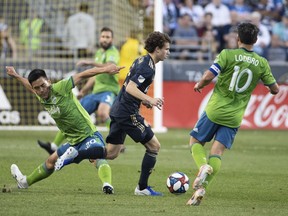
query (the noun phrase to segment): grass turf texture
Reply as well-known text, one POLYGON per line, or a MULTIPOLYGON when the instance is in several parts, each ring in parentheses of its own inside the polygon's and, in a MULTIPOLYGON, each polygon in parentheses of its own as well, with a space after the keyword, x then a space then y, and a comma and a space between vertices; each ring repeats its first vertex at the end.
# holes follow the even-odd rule
MULTIPOLYGON (((66 167, 44 180, 33 185, 29 189, 19 190, 10 174, 10 167, 12 163, 16 163, 24 174, 28 174, 47 158, 48 154, 36 144, 37 139, 46 140, 51 140, 56 132, 0 131, 0 184, 1 188, 5 185, 12 192, 0 193, 0 215, 100 215, 150 215, 219 215, 223 216, 230 215, 278 215, 288 215, 288 186, 287 179, 288 175, 287 164, 288 147, 287 142, 287 131, 248 131, 240 130, 237 135, 231 151, 226 151, 222 160, 222 167, 212 186, 207 192, 200 206, 185 206, 192 193, 191 187, 186 194, 177 196, 169 193, 166 187, 166 179, 171 172, 181 171, 187 174, 192 183, 196 173, 196 166, 192 160, 188 146, 189 138, 189 130, 172 129, 164 134, 156 134, 162 145, 155 169, 150 178, 149 184, 155 186, 156 190, 164 193, 164 197, 150 197, 134 196, 134 189, 138 180, 144 149, 140 144, 135 144, 129 137, 126 141, 126 152, 110 163, 113 172, 112 176, 115 195, 104 195, 101 190, 101 183, 97 176, 96 169, 88 161, 84 161, 78 165, 73 164, 66 167)), ((207 150, 212 144, 206 143, 207 150)))

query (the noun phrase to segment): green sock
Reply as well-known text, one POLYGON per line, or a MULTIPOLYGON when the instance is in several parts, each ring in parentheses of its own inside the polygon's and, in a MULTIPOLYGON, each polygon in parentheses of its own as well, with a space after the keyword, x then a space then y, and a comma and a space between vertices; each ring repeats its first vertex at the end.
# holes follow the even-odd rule
POLYGON ((210 175, 208 175, 205 181, 207 181, 207 185, 206 187, 210 185, 213 180, 215 176, 219 171, 221 166, 221 157, 218 155, 212 155, 210 156, 209 157, 209 163, 208 163, 213 169, 213 173, 210 175))
POLYGON ((112 177, 111 168, 106 160, 102 159, 98 159, 96 163, 96 167, 98 170, 98 175, 102 183, 107 183, 112 184, 112 177))
POLYGON ((194 160, 198 168, 199 169, 202 165, 207 164, 206 151, 204 147, 200 144, 198 143, 194 143, 191 148, 191 153, 194 160))
POLYGON ((54 143, 59 147, 61 143, 65 140, 65 138, 61 131, 58 131, 53 141, 53 143, 54 143))
POLYGON ((28 176, 27 177, 27 182, 29 186, 30 186, 35 183, 50 176, 54 171, 54 169, 48 170, 46 166, 45 161, 44 163, 40 165, 28 176))
POLYGON ((105 124, 109 131, 110 127, 110 124, 111 120, 112 119, 108 118, 105 120, 105 124))

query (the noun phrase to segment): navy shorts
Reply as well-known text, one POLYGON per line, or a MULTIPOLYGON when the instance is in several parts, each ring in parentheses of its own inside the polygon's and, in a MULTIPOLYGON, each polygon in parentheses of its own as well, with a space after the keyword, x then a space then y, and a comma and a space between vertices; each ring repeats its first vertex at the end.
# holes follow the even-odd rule
POLYGON ((223 144, 227 149, 231 148, 234 141, 234 139, 238 130, 238 128, 232 128, 217 124, 213 122, 207 117, 206 112, 203 112, 200 118, 193 129, 190 133, 190 135, 201 142, 210 142, 213 138, 223 144))
POLYGON ((86 111, 90 114, 94 113, 97 110, 100 103, 105 103, 109 105, 111 107, 115 99, 115 94, 111 92, 102 92, 100 93, 87 95, 80 100, 81 105, 83 106, 86 111))
POLYGON ((106 139, 106 143, 115 144, 124 144, 125 139, 128 134, 135 142, 139 142, 143 144, 147 143, 149 141, 153 138, 154 134, 154 133, 151 128, 150 125, 147 124, 142 116, 138 114, 134 114, 127 117, 116 117, 110 116, 111 120, 109 133, 106 139))
MULTIPOLYGON (((67 149, 72 146, 73 147, 79 151, 79 150, 83 150, 90 151, 88 150, 92 147, 99 146, 105 147, 105 143, 103 138, 101 134, 97 131, 93 134, 93 135, 86 138, 82 141, 78 143, 75 145, 71 145, 70 143, 66 143, 60 146, 57 150, 57 154, 59 157, 64 154, 67 149)), ((72 162, 75 163, 79 163, 84 159, 78 157, 72 162)))

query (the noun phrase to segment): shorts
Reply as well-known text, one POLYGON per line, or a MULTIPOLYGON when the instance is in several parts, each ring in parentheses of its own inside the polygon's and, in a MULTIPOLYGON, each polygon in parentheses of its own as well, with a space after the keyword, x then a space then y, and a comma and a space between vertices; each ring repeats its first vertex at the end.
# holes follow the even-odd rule
POLYGON ((86 111, 90 114, 94 113, 97 110, 100 103, 105 103, 109 105, 111 107, 115 99, 115 94, 111 92, 100 92, 102 93, 91 94, 87 95, 80 100, 81 105, 83 106, 86 111))
POLYGON ((201 142, 210 142, 213 138, 223 144, 227 149, 231 148, 238 130, 238 128, 232 128, 217 124, 213 122, 207 117, 206 112, 203 112, 200 118, 193 129, 190 133, 190 135, 201 142))
POLYGON ((154 134, 154 133, 151 128, 151 126, 147 124, 142 116, 138 114, 133 114, 127 117, 116 117, 110 116, 111 120, 109 133, 106 139, 106 143, 115 144, 124 144, 125 139, 128 134, 135 142, 139 142, 143 144, 145 144, 153 138, 154 134))
MULTIPOLYGON (((72 146, 73 147, 79 151, 80 150, 84 150, 89 151, 90 148, 97 146, 102 146, 103 148, 105 147, 105 143, 103 138, 101 134, 97 131, 93 134, 93 135, 86 138, 82 141, 78 143, 75 145, 71 145, 70 143, 66 143, 60 146, 57 150, 57 154, 59 157, 64 154, 67 149, 72 146)), ((72 162, 75 163, 79 163, 84 159, 79 157, 78 157, 72 162)))

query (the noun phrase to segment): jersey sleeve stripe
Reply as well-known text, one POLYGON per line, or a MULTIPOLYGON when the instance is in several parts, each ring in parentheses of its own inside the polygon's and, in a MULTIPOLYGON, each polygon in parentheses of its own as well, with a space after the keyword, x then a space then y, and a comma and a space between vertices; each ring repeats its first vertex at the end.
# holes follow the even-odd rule
POLYGON ((211 66, 209 70, 216 76, 221 72, 221 67, 216 63, 215 63, 212 65, 211 66))

